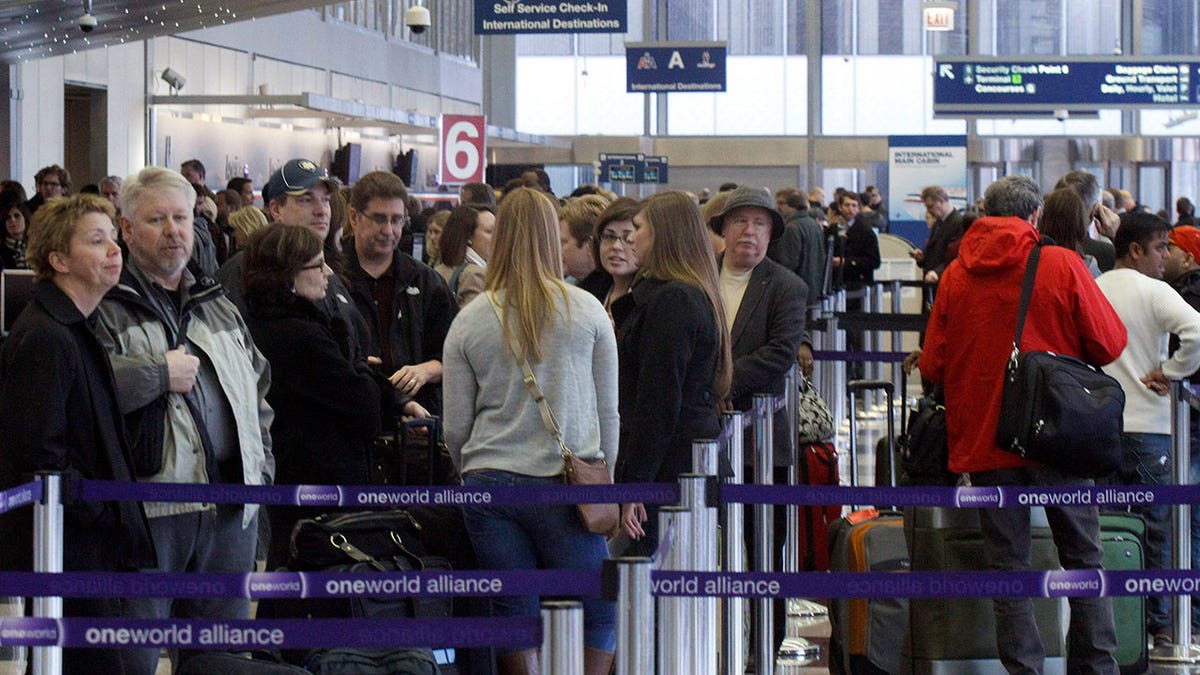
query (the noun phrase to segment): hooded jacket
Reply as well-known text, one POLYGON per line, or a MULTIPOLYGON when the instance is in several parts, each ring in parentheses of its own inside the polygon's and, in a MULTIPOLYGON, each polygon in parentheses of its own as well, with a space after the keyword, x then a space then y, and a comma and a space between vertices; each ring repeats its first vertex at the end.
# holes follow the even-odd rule
MULTIPOLYGON (((986 471, 1034 464, 999 448, 994 441, 1000 407, 1005 365, 1013 349, 1022 280, 1028 255, 1040 237, 1031 224, 1017 217, 986 217, 976 220, 961 241, 958 256, 942 276, 928 325, 920 367, 923 378, 945 385, 950 470, 957 473, 986 471)), ((1098 287, 1077 252, 1053 245, 1043 248, 1020 346, 1021 350, 1045 350, 1076 357, 1098 367, 1117 359, 1126 345, 1127 337, 1124 325, 1098 287)))

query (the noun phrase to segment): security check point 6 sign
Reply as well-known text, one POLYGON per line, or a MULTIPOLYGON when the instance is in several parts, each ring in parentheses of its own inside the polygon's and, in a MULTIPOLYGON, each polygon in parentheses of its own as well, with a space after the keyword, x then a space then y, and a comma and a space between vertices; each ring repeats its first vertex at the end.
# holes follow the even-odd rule
POLYGON ((439 175, 438 179, 440 184, 460 184, 474 182, 484 182, 485 171, 486 116, 442 115, 440 126, 439 165, 439 175))

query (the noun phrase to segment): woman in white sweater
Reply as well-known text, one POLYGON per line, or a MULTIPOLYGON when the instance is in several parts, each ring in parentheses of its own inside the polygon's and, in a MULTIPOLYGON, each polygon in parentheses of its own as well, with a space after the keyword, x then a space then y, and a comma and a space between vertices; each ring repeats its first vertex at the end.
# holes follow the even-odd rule
MULTIPOLYGON (((557 443, 544 425, 537 403, 523 382, 522 359, 527 359, 561 428, 564 444, 582 458, 605 457, 612 468, 618 447, 616 340, 605 310, 591 294, 563 283, 556 208, 544 194, 524 187, 507 195, 497 216, 494 246, 487 270, 484 295, 459 311, 444 344, 444 417, 446 440, 464 485, 478 487, 562 484, 563 463, 557 443)), ((584 528, 573 505, 543 507, 465 507, 464 517, 481 569, 599 569, 606 555, 605 540, 584 528)), ((614 607, 598 598, 583 598, 585 617, 585 668, 588 675, 608 673, 614 645, 614 607)), ((501 673, 537 673, 538 649, 501 653, 498 662, 501 673)), ((505 597, 492 600, 497 614, 504 616, 537 616, 537 597, 505 597)))

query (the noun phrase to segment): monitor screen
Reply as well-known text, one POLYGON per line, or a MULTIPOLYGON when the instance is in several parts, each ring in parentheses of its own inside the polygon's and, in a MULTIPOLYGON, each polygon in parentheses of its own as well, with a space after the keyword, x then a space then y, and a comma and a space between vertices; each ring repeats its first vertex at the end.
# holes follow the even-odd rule
POLYGON ((0 325, 5 333, 9 332, 17 317, 32 298, 33 294, 34 274, 32 270, 6 270, 0 272, 0 325))

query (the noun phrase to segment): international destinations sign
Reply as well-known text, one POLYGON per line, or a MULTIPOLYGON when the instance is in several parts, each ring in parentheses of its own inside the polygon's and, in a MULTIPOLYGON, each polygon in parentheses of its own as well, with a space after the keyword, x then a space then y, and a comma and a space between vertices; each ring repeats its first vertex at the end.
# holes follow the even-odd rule
POLYGON ((726 42, 653 42, 649 43, 626 43, 627 93, 722 92, 726 90, 726 42))
POLYGON ((475 34, 552 33, 623 33, 627 31, 627 0, 475 0, 474 7, 475 34))
POLYGON ((984 59, 958 58, 937 59, 934 65, 934 113, 986 113, 994 111, 1096 110, 1106 108, 1130 108, 1153 107, 1179 108, 1196 106, 1200 101, 1200 60, 1168 57, 1096 57, 1029 59, 1009 59, 995 57, 984 59))

